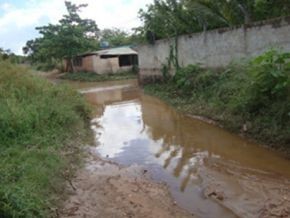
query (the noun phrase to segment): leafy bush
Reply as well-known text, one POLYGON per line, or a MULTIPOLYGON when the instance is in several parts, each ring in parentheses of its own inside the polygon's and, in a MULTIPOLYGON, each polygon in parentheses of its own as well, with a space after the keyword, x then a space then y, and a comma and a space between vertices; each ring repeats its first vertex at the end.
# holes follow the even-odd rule
POLYGON ((89 110, 83 98, 75 91, 65 86, 56 86, 45 80, 34 76, 29 73, 27 69, 10 64, 6 62, 0 62, 0 167, 0 217, 50 217, 51 208, 55 208, 56 204, 61 198, 57 195, 63 192, 64 178, 63 174, 65 171, 70 172, 70 162, 77 161, 76 156, 78 141, 82 142, 88 132, 87 124, 89 114, 89 110), (72 155, 64 155, 69 152, 72 155))
POLYGON ((177 87, 183 90, 188 90, 194 86, 197 75, 202 71, 203 71, 200 66, 196 65, 190 65, 188 66, 183 68, 179 68, 173 78, 173 81, 176 83, 177 87))
POLYGON ((275 50, 271 50, 253 60, 250 65, 250 72, 254 80, 254 86, 260 94, 269 96, 270 98, 275 97, 279 98, 285 96, 289 90, 290 84, 290 53, 282 53, 275 50))
POLYGON ((249 106, 253 110, 258 110, 259 108, 266 107, 270 103, 274 101, 284 101, 289 98, 290 84, 290 53, 282 53, 275 50, 271 50, 254 59, 250 62, 249 69, 249 75, 252 81, 251 86, 249 90, 251 97, 249 102, 249 106))
POLYGON ((218 74, 213 71, 207 70, 203 68, 198 65, 190 65, 188 66, 183 68, 179 68, 173 78, 173 80, 176 84, 178 88, 186 92, 198 92, 204 90, 208 87, 215 83, 217 78, 218 78, 218 74))

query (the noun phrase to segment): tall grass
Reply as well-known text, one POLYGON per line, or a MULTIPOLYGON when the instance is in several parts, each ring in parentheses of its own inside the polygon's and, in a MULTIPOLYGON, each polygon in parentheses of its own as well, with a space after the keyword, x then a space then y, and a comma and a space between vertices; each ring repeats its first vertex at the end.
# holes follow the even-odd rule
POLYGON ((157 95, 174 106, 183 111, 208 117, 217 121, 228 129, 237 132, 242 132, 250 137, 266 144, 290 151, 290 59, 290 54, 271 50, 260 56, 245 63, 233 64, 222 71, 214 71, 191 65, 180 69, 173 78, 166 83, 160 84, 152 84, 145 87, 145 91, 150 94, 157 95))
POLYGON ((64 182, 70 175, 72 168, 72 163, 77 161, 78 146, 86 137, 89 131, 87 124, 89 114, 89 110, 83 98, 75 91, 65 86, 56 86, 45 80, 34 76, 29 73, 27 69, 1 61, 0 66, 0 182, 0 217, 48 217, 53 216, 53 212, 61 199, 61 194, 63 191, 64 182))

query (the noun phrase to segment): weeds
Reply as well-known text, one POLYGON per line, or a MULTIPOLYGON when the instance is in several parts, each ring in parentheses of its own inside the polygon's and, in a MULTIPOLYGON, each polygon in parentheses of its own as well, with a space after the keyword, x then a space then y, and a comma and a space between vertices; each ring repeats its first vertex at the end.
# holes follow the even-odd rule
POLYGON ((77 162, 78 146, 86 137, 89 131, 87 124, 89 114, 89 110, 83 98, 75 91, 65 86, 56 86, 40 78, 30 75, 28 70, 11 64, 6 62, 0 62, 0 167, 0 217, 49 217, 53 216, 53 210, 61 200, 60 193, 63 193, 65 177, 70 175, 72 162, 77 162), (70 152, 70 156, 65 154, 70 152), (67 175, 63 175, 65 171, 67 175))

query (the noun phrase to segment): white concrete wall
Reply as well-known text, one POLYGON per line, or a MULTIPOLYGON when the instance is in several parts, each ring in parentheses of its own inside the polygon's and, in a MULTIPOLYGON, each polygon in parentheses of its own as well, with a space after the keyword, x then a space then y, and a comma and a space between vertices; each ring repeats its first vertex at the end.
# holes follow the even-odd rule
MULTIPOLYGON (((258 55, 271 48, 275 48, 282 49, 286 51, 290 51, 290 17, 281 18, 259 22, 246 26, 234 28, 223 28, 200 33, 196 33, 188 35, 183 35, 178 37, 178 58, 181 66, 186 66, 190 64, 195 64, 200 63, 207 67, 216 68, 224 67, 233 61, 238 61, 243 58, 247 58, 258 55)), ((166 63, 169 55, 170 45, 174 45, 174 39, 167 40, 160 40, 155 43, 155 45, 142 45, 137 48, 139 56, 139 65, 140 71, 139 75, 141 79, 147 76, 154 76, 161 75, 162 64, 166 63)))

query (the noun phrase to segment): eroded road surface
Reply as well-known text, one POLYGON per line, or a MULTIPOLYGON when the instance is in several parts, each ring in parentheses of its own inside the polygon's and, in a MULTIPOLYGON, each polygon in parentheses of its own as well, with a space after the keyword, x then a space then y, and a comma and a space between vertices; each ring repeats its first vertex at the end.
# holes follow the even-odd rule
POLYGON ((66 203, 63 217, 194 217, 222 218, 233 217, 290 217, 290 161, 278 154, 255 144, 251 143, 216 126, 177 112, 165 103, 153 97, 144 95, 137 85, 135 80, 130 81, 101 83, 76 83, 72 84, 82 92, 93 106, 94 110, 94 119, 90 122, 95 135, 95 145, 90 147, 85 169, 81 169, 73 183, 75 187, 70 198, 66 203))

